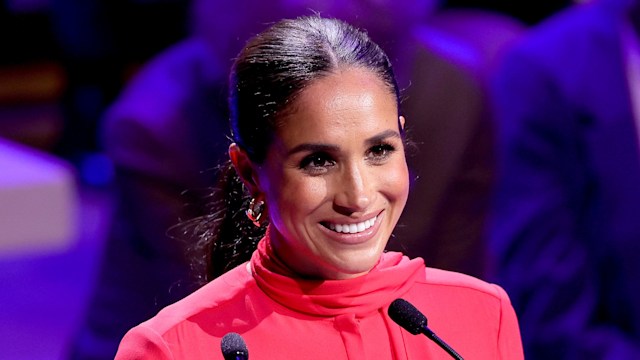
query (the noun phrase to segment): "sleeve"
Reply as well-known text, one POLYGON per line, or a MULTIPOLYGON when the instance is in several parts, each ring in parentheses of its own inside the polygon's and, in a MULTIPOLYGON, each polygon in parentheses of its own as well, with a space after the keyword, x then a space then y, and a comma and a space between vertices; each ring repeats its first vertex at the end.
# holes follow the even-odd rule
POLYGON ((638 348, 632 349, 630 339, 612 325, 597 323, 598 297, 601 291, 598 275, 586 245, 589 238, 598 240, 601 235, 595 234, 585 214, 594 196, 594 182, 580 128, 583 116, 564 95, 558 83, 558 76, 553 76, 530 56, 522 52, 512 52, 498 72, 492 86, 498 129, 498 182, 490 218, 489 243, 495 266, 496 281, 502 285, 510 295, 520 322, 524 349, 527 359, 564 358, 615 358, 622 347, 638 356, 638 348))
POLYGON ((114 360, 136 360, 151 359, 155 360, 174 359, 169 348, 160 335, 151 329, 143 325, 139 325, 128 332, 123 338, 120 344, 114 360))
POLYGON ((511 360, 524 359, 521 337, 517 318, 514 310, 506 292, 500 287, 495 285, 499 293, 501 306, 500 311, 500 323, 498 337, 498 352, 500 355, 500 359, 507 359, 511 360))

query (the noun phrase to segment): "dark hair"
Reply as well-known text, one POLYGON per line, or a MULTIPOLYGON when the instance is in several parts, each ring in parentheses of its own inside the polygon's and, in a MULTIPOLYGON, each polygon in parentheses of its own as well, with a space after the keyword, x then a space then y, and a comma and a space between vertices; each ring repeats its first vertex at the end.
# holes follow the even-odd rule
MULTIPOLYGON (((232 140, 247 153, 252 162, 259 164, 263 162, 276 129, 284 115, 295 110, 292 105, 299 94, 313 82, 326 76, 339 69, 352 67, 365 69, 377 75, 399 102, 399 92, 388 56, 365 33, 339 20, 310 16, 289 20, 282 20, 250 40, 234 62, 230 75, 229 103, 232 140)), ((200 236, 196 248, 202 254, 196 258, 196 265, 205 265, 207 281, 248 260, 265 231, 265 227, 258 228, 247 219, 243 210, 247 208, 250 199, 232 165, 228 163, 221 167, 220 180, 214 193, 210 214, 201 219, 193 229, 200 236)))

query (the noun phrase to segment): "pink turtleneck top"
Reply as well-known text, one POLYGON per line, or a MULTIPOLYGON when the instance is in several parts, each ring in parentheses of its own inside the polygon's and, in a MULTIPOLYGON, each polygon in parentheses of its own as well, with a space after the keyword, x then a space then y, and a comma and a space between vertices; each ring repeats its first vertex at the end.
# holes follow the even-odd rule
POLYGON ((220 347, 221 338, 229 332, 239 333, 245 340, 251 360, 272 359, 302 359, 361 360, 450 359, 448 354, 424 336, 411 334, 392 321, 386 313, 390 303, 400 296, 410 302, 428 317, 428 327, 466 359, 523 359, 517 320, 506 293, 498 286, 464 275, 425 267, 421 258, 411 260, 399 253, 385 252, 376 267, 366 275, 354 279, 321 281, 295 278, 273 255, 267 237, 260 243, 250 262, 226 273, 184 299, 163 309, 153 318, 131 329, 121 341, 116 360, 146 359, 223 359, 220 347))

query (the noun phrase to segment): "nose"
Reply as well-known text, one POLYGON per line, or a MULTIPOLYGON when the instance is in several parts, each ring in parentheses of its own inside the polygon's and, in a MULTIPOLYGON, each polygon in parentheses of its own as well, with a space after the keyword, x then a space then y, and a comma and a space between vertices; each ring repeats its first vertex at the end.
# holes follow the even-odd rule
POLYGON ((334 199, 334 204, 335 210, 343 214, 350 215, 354 213, 363 212, 367 210, 373 199, 373 193, 371 190, 372 183, 371 175, 365 169, 361 169, 357 164, 346 168, 342 171, 335 188, 337 188, 334 199))

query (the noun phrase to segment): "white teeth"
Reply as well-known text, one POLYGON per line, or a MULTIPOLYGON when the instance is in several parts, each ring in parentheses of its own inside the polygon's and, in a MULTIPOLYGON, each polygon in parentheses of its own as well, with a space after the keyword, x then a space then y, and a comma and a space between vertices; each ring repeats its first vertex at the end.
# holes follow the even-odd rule
POLYGON ((377 216, 373 218, 356 224, 328 224, 328 228, 339 233, 349 233, 353 234, 361 232, 369 228, 374 225, 377 218, 377 216))

